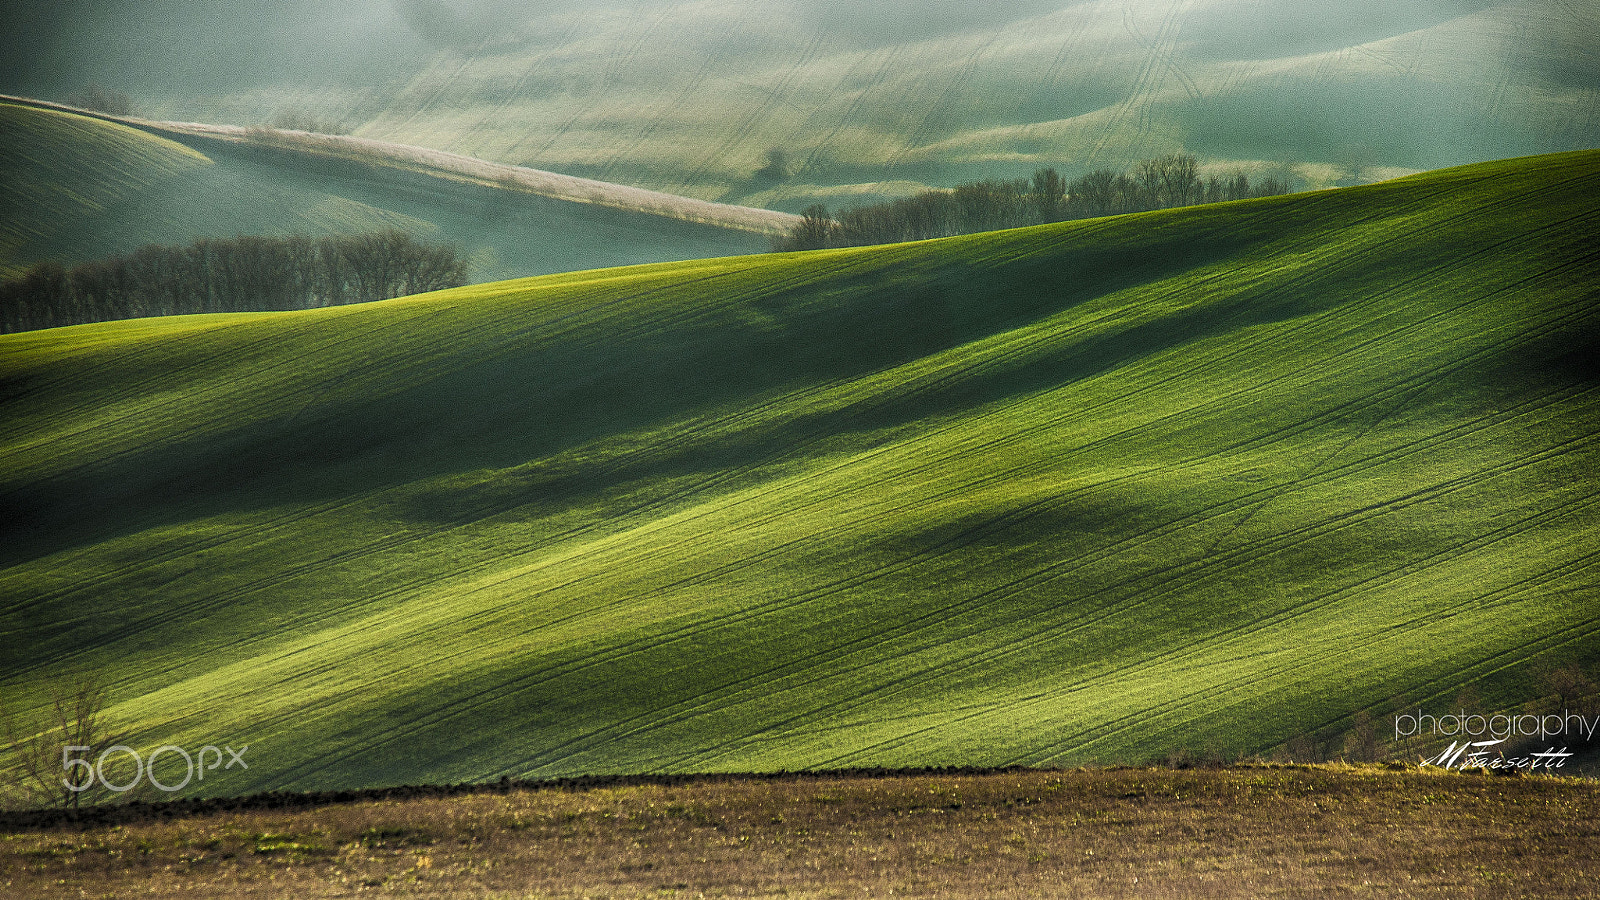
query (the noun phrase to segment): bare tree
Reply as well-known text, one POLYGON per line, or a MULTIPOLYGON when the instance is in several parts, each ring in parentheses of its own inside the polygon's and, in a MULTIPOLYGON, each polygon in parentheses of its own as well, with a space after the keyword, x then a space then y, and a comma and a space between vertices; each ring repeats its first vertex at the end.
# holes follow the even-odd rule
MULTIPOLYGON (((38 804, 76 810, 85 805, 93 806, 112 793, 103 777, 105 764, 129 759, 122 754, 108 758, 107 751, 120 745, 123 736, 112 732, 107 720, 108 692, 95 675, 86 675, 52 690, 49 721, 37 730, 20 725, 11 709, 4 711, 3 719, 9 748, 11 779, 27 797, 38 804)), ((113 775, 112 784, 120 777, 113 775)))
POLYGON ((783 248, 787 250, 802 250, 821 249, 827 247, 836 227, 824 204, 813 204, 802 211, 802 222, 795 226, 783 248))
POLYGON ((1066 195, 1066 185, 1058 172, 1052 167, 1039 169, 1034 173, 1032 181, 1032 197, 1037 210, 1038 219, 1042 222, 1055 222, 1061 219, 1064 212, 1062 208, 1066 195))
POLYGON ((1345 737, 1345 753, 1347 757, 1356 761, 1369 762, 1376 760, 1378 753, 1377 727, 1374 723, 1369 712, 1365 710, 1359 710, 1354 714, 1351 731, 1345 737))
POLYGON ((1115 211, 1115 207, 1119 174, 1111 170, 1102 168, 1091 172, 1075 180, 1069 189, 1072 204, 1080 208, 1084 214, 1091 217, 1107 215, 1115 211))
POLYGON ((788 153, 781 148, 774 147, 765 152, 764 156, 765 164, 755 172, 755 176, 757 180, 766 182, 779 183, 787 181, 792 176, 788 153))
POLYGON ((1201 185, 1198 178, 1198 161, 1195 156, 1188 154, 1174 154, 1160 158, 1163 200, 1165 206, 1185 206, 1201 201, 1201 185))
POLYGON ((1595 695, 1598 689, 1579 665, 1573 663, 1548 673, 1545 679, 1547 688, 1557 697, 1557 709, 1562 711, 1587 712, 1587 705, 1582 701, 1595 695))
POLYGON ((133 116, 137 110, 129 95, 116 90, 106 88, 92 81, 82 89, 67 98, 67 105, 117 116, 133 116))
POLYGON ((297 109, 280 109, 270 121, 269 127, 277 130, 300 131, 332 135, 346 135, 351 130, 340 121, 322 119, 297 109))

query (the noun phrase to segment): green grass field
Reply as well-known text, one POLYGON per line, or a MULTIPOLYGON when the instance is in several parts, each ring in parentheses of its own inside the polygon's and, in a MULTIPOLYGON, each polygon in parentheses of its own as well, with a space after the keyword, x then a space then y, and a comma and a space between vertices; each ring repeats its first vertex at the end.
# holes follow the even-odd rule
POLYGON ((136 746, 249 744, 251 768, 204 784, 206 793, 609 772, 1123 761, 1175 752, 1270 753, 1298 733, 1337 735, 1361 709, 1380 719, 1400 701, 1443 712, 1466 686, 1496 710, 1546 695, 1539 674, 1557 665, 1598 663, 1596 324, 1600 151, 1477 164, 1364 187, 883 247, 671 263, 482 285, 353 308, 106 323, 0 337, 0 692, 37 712, 52 684, 91 668, 105 673, 136 746))
POLYGON ((12 275, 45 258, 71 264, 128 252, 146 244, 182 245, 201 237, 232 237, 239 234, 346 234, 399 228, 427 241, 454 242, 470 261, 470 279, 480 281, 589 268, 765 251, 766 235, 591 204, 566 202, 495 184, 477 184, 399 167, 384 159, 337 158, 262 146, 268 142, 197 140, 191 147, 169 137, 114 122, 0 101, 0 174, 11 202, 0 216, 0 275, 12 275))

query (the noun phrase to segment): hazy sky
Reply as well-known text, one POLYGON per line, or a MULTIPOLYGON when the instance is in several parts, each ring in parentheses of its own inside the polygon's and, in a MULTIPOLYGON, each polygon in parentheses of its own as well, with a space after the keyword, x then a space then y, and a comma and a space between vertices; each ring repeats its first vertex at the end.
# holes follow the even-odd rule
POLYGON ((0 1, 4 7, 4 47, 0 51, 0 83, 6 91, 45 94, 69 92, 92 80, 143 99, 240 91, 276 84, 329 82, 372 83, 396 77, 430 48, 403 20, 391 0, 241 2, 234 0, 129 0, 122 2, 51 0, 45 2, 0 1))
MULTIPOLYGON (((607 16, 643 18, 673 15, 678 7, 706 6, 648 0, 193 0, 0 0, 0 91, 61 100, 91 83, 130 94, 143 108, 180 117, 190 101, 276 90, 358 90, 404 81, 440 50, 499 40, 553 38, 567 21, 602 22, 607 16)), ((865 3, 854 0, 781 0, 762 5, 774 19, 830 34, 840 45, 893 43, 997 25, 1073 4, 1082 0, 1016 0, 1004 4, 963 0, 893 0, 865 3)))
MULTIPOLYGON (((92 81, 159 104, 172 100, 286 87, 371 86, 403 78, 439 49, 518 35, 538 35, 543 24, 583 17, 672 15, 712 3, 670 3, 660 0, 163 0, 0 0, 4 26, 0 58, 0 91, 60 97, 92 81)), ((1190 52, 1203 57, 1258 58, 1311 52, 1382 37, 1492 5, 1491 0, 1201 0, 1190 7, 1183 33, 1190 52)), ((760 7, 770 17, 826 33, 842 44, 886 44, 990 27, 1083 3, 1087 0, 1010 0, 1004 3, 963 0, 775 0, 760 7)))
MULTIPOLYGON (((0 80, 9 91, 91 80, 124 84, 127 90, 151 92, 232 90, 272 81, 343 79, 368 81, 394 75, 425 51, 446 45, 474 43, 506 29, 572 13, 648 14, 676 5, 650 0, 227 0, 0 0, 4 25, 0 80)), ((957 0, 797 0, 769 4, 773 14, 864 41, 901 41, 954 30, 995 25, 1073 4, 1074 0, 1014 0, 1004 3, 957 0)))

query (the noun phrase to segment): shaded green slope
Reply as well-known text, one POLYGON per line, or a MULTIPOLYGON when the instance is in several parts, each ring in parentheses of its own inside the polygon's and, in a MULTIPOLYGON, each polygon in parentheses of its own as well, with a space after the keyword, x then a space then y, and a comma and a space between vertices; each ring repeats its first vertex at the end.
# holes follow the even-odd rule
POLYGON ((427 240, 457 242, 471 262, 471 279, 481 281, 578 269, 762 251, 768 246, 764 235, 595 205, 566 202, 503 187, 443 178, 368 161, 320 157, 295 150, 213 140, 195 141, 193 146, 118 123, 0 101, 0 176, 21 201, 6 208, 0 227, 0 274, 14 273, 41 259, 78 262, 130 251, 145 244, 184 244, 199 237, 231 237, 237 234, 343 234, 399 228, 427 240))
POLYGON ((1498 707, 1541 695, 1542 667, 1597 660, 1595 317, 1600 152, 1490 163, 1361 188, 877 248, 703 261, 545 277, 334 310, 111 323, 0 337, 0 500, 7 508, 0 575, 0 687, 38 701, 53 674, 95 666, 115 680, 116 714, 141 726, 140 743, 250 743, 253 767, 208 791, 615 771, 1115 760, 1190 748, 1267 751, 1299 731, 1339 732, 1361 708, 1381 717, 1397 695, 1437 709, 1468 683, 1498 707))
POLYGON ((6 198, 4 220, 0 222, 0 274, 10 274, 34 254, 27 248, 49 247, 63 228, 109 209, 170 178, 207 166, 211 162, 199 152, 128 126, 50 110, 31 109, 0 103, 0 183, 6 198))

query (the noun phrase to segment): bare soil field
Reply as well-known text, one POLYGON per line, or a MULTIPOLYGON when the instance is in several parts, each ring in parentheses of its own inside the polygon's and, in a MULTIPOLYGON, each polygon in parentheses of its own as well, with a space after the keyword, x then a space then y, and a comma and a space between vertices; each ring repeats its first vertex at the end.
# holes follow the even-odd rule
POLYGON ((231 810, 196 811, 195 804, 147 807, 112 824, 28 824, 14 813, 0 831, 0 892, 11 897, 132 896, 342 897, 376 895, 531 897, 1455 897, 1600 897, 1600 827, 1594 818, 1600 782, 1547 776, 1509 777, 1372 767, 1256 765, 1216 769, 1129 768, 861 775, 714 776, 533 786, 509 783, 436 798, 405 790, 316 806, 298 795, 254 798, 231 810))

